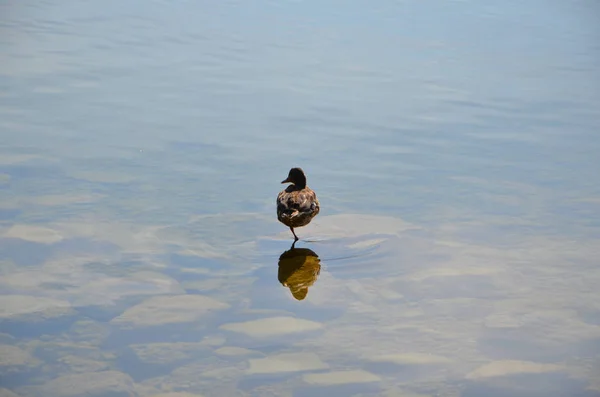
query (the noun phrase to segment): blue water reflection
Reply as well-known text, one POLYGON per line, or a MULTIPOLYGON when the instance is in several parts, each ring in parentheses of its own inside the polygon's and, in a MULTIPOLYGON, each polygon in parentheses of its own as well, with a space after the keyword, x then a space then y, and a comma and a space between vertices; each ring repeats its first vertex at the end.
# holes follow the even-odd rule
POLYGON ((600 306, 598 257, 600 232, 600 90, 597 9, 592 3, 392 1, 374 3, 297 1, 279 2, 67 2, 38 0, 0 4, 0 395, 5 396, 406 396, 600 396, 600 306), (321 213, 299 234, 302 239, 292 248, 289 230, 276 221, 275 200, 282 174, 301 165, 321 203, 321 213))

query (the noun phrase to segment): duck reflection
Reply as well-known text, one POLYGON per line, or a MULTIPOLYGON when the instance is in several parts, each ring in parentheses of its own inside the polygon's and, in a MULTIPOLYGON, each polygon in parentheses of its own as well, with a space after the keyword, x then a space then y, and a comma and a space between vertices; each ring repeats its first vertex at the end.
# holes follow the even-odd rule
POLYGON ((292 295, 298 300, 303 300, 307 296, 308 288, 314 284, 319 276, 321 267, 318 255, 310 249, 306 248, 295 248, 295 241, 290 249, 281 254, 279 260, 278 279, 282 285, 289 288, 292 295))

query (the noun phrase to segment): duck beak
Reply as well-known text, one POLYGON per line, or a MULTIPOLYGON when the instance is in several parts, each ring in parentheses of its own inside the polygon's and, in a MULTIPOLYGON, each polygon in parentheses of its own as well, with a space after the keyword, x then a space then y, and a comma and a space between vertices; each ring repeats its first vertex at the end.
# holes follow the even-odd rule
POLYGON ((282 184, 285 183, 290 183, 291 182, 289 178, 290 177, 287 178, 281 182, 282 184))

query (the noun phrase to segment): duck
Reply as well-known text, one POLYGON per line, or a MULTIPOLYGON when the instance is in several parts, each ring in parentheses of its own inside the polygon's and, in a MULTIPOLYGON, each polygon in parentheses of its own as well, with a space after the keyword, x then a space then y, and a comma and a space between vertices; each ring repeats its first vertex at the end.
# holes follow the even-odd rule
POLYGON ((280 183, 291 183, 288 187, 279 193, 277 197, 277 217, 280 222, 289 227, 294 237, 294 242, 299 240, 294 230, 296 228, 308 225, 311 221, 320 211, 320 205, 315 192, 307 186, 306 177, 303 170, 297 166, 289 170, 288 177, 280 183))

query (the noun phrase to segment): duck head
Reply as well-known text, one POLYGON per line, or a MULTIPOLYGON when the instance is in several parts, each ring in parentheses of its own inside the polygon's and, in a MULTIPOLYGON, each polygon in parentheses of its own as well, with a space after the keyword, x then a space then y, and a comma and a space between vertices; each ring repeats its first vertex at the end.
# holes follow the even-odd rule
POLYGON ((291 183, 302 189, 302 188, 306 187, 306 178, 304 173, 302 169, 297 167, 290 169, 287 179, 284 180, 280 183, 291 183))

